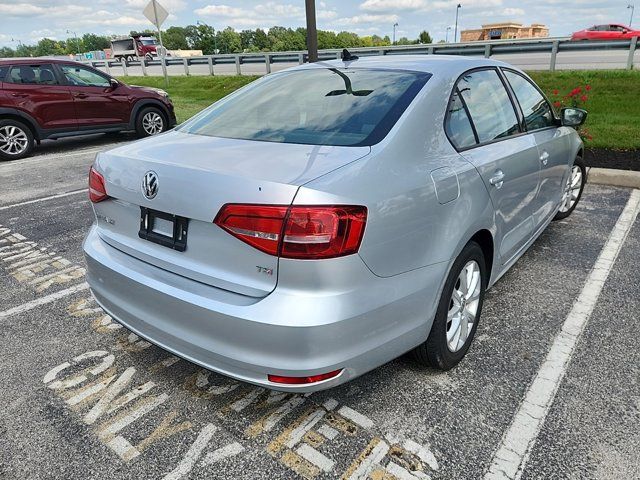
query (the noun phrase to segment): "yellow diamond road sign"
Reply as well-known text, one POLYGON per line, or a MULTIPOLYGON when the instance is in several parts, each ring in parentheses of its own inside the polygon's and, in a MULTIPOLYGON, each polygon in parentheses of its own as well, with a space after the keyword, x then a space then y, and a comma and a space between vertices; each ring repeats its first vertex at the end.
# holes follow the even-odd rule
POLYGON ((164 22, 167 18, 169 14, 165 8, 159 3, 155 0, 151 0, 144 9, 143 13, 148 20, 152 23, 159 29, 164 22))

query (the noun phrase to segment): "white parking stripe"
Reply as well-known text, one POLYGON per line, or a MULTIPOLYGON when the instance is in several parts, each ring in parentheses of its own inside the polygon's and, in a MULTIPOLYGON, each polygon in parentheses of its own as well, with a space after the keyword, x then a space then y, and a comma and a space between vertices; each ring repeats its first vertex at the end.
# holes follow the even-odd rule
POLYGON ((35 199, 21 202, 19 203, 3 206, 0 207, 0 211, 6 210, 12 208, 32 204, 37 203, 54 199, 61 198, 82 193, 86 193, 88 189, 84 188, 82 189, 76 190, 35 199))
POLYGON ((95 148, 83 150, 78 150, 70 153, 64 152, 55 152, 34 156, 20 160, 16 160, 6 163, 7 166, 13 166, 18 164, 34 162, 38 160, 48 159, 56 157, 62 157, 66 158, 70 157, 74 157, 96 153, 114 147, 119 144, 107 144, 100 148, 95 148))
POLYGON ((84 282, 83 283, 36 299, 32 301, 10 309, 0 312, 0 321, 12 315, 23 313, 37 307, 57 300, 64 297, 89 288, 88 283, 84 282))
POLYGON ((633 190, 625 207, 614 227, 589 276, 581 292, 554 341, 546 358, 526 393, 525 397, 493 458, 489 471, 485 475, 485 480, 506 479, 519 479, 545 420, 583 330, 596 305, 598 298, 628 234, 640 210, 640 190, 633 190))

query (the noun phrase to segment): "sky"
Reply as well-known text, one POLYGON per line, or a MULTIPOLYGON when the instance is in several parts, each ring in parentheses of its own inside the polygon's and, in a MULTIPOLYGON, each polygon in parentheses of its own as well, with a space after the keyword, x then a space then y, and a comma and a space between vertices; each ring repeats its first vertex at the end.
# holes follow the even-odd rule
MULTIPOLYGON (((550 36, 562 36, 597 23, 629 23, 630 11, 627 0, 576 0, 445 0, 316 0, 317 28, 336 31, 347 30, 363 35, 393 35, 393 23, 398 23, 396 37, 417 38, 420 31, 427 30, 436 41, 444 39, 449 25, 449 40, 452 40, 457 2, 461 3, 458 29, 479 28, 481 24, 505 21, 515 21, 526 24, 543 23, 550 27, 550 36)), ((80 36, 85 33, 111 34, 126 34, 131 30, 151 28, 151 24, 141 14, 148 0, 0 0, 0 46, 16 47, 19 41, 31 45, 42 38, 65 39, 76 33, 80 36)), ((171 14, 162 27, 192 25, 198 20, 219 29, 230 26, 238 30, 270 27, 276 25, 294 28, 305 25, 304 0, 158 0, 171 14)), ((638 5, 640 14, 640 1, 630 0, 638 5)), ((638 29, 639 18, 633 24, 638 29)))

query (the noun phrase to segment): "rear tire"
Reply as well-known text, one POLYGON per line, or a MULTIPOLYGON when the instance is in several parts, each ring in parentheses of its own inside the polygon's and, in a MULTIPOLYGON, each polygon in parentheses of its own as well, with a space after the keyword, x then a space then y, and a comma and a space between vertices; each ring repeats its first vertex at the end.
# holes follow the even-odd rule
POLYGON ((16 160, 28 156, 34 148, 34 138, 30 128, 22 122, 11 119, 2 119, 0 122, 0 161, 16 160))
POLYGON ((413 351, 414 356, 419 362, 431 367, 446 371, 456 366, 466 354, 473 339, 480 319, 487 281, 485 261, 482 249, 476 242, 471 241, 464 248, 455 261, 445 283, 438 306, 432 327, 427 340, 413 351))
POLYGON ((586 169, 583 159, 579 156, 577 156, 572 167, 563 191, 563 195, 560 208, 553 220, 561 220, 567 218, 575 209, 581 198, 587 178, 586 169))
POLYGON ((136 132, 140 138, 156 135, 167 130, 167 121, 163 112, 159 109, 155 107, 144 107, 138 114, 136 120, 136 132))

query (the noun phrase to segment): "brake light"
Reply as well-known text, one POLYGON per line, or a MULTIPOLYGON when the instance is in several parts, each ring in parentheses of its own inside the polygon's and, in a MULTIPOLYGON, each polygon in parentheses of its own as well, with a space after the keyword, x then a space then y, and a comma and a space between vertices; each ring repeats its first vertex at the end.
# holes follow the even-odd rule
POLYGON ((104 200, 108 198, 106 191, 104 177, 99 173, 91 166, 89 174, 89 198, 91 202, 96 203, 104 200))
POLYGON ((352 254, 357 252, 363 237, 367 213, 366 207, 338 205, 326 206, 278 206, 235 204, 226 204, 220 211, 213 222, 239 239, 268 254, 279 255, 284 258, 303 259, 321 259, 338 257, 352 254))
POLYGON ((341 369, 330 372, 311 376, 301 377, 292 377, 268 374, 268 379, 270 382, 284 384, 307 384, 314 383, 336 377, 343 371, 341 369))

